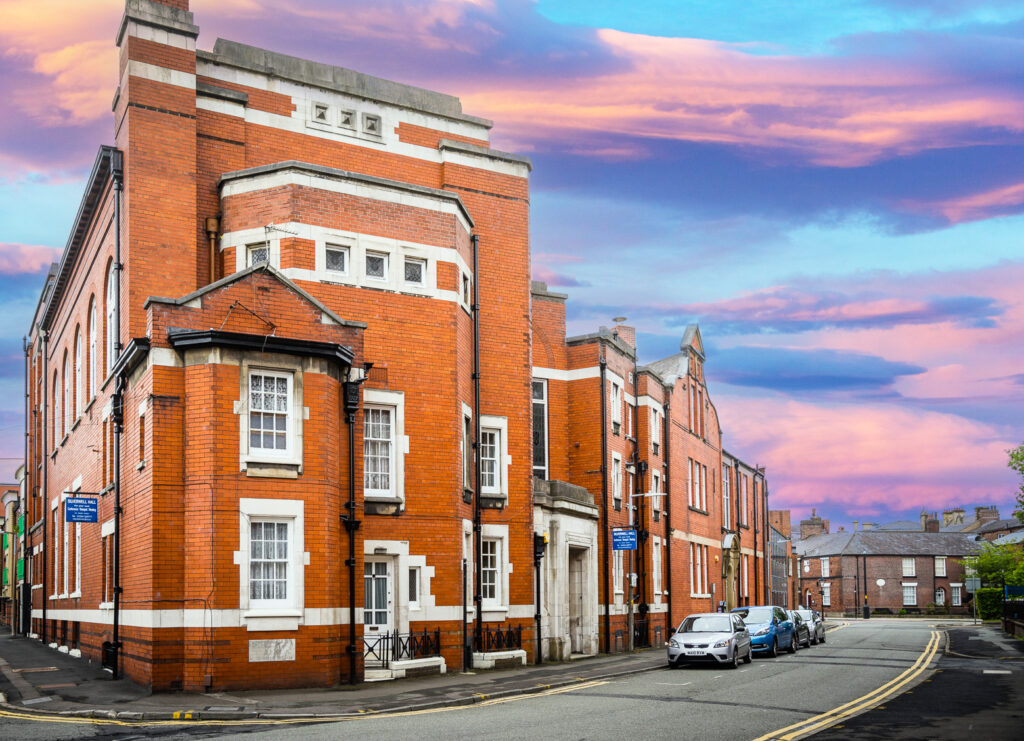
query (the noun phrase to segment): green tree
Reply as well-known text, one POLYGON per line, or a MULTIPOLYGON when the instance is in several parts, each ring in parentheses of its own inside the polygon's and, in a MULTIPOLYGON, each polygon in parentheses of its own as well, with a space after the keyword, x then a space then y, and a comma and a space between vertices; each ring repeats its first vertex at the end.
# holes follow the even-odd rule
POLYGON ((986 542, 981 553, 964 561, 968 569, 973 571, 981 580, 983 586, 1001 588, 1006 584, 1015 585, 1024 585, 1024 551, 1019 547, 1013 544, 1003 545, 996 545, 986 542))
POLYGON ((1024 442, 1020 445, 1007 451, 1009 458, 1007 465, 1019 475, 1021 479, 1016 495, 1016 499, 1018 506, 1016 513, 1017 518, 1024 523, 1024 442))

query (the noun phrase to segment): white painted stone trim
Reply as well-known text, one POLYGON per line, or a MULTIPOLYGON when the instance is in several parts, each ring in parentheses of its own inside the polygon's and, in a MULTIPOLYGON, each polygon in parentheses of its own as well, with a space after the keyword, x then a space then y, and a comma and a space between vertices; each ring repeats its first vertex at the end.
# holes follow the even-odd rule
MULTIPOLYGON (((131 76, 184 88, 194 91, 196 86, 196 75, 135 60, 129 60, 126 67, 125 76, 131 76)), ((122 90, 127 89, 127 80, 122 79, 122 90)))

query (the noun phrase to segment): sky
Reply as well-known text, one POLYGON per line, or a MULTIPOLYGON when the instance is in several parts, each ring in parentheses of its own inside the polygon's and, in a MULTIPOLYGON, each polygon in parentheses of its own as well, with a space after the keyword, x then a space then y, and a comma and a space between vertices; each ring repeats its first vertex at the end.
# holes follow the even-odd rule
MULTIPOLYGON (((641 363, 676 352, 686 324, 699 322, 707 351, 706 373, 728 451, 767 469, 772 509, 790 508, 796 520, 815 510, 835 523, 916 519, 920 511, 994 504, 1009 517, 1017 484, 1005 452, 1024 438, 1024 3, 999 0, 718 0, 619 2, 608 0, 382 0, 372 3, 331 0, 191 0, 204 50, 223 37, 457 95, 467 113, 493 119, 492 145, 531 157, 531 232, 534 278, 568 294, 569 334, 588 332, 620 315, 637 328, 641 363)), ((120 0, 0 0, 0 89, 8 103, 0 126, 0 477, 10 479, 23 449, 23 338, 48 265, 60 256, 97 147, 112 140, 111 102, 116 82, 114 35, 124 6, 120 0)))

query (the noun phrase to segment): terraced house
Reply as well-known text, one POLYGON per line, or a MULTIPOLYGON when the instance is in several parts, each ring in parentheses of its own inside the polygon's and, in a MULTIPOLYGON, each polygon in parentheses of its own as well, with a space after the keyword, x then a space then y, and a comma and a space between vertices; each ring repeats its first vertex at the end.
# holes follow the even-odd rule
POLYGON ((128 0, 117 37, 120 82, 113 103, 113 143, 100 147, 61 260, 50 272, 33 321, 27 352, 29 445, 25 480, 32 634, 59 650, 95 659, 151 688, 197 690, 326 685, 456 668, 518 664, 538 657, 620 650, 661 640, 684 613, 763 601, 769 595, 765 472, 723 451, 721 425, 708 393, 700 331, 688 329, 677 355, 640 367, 630 327, 565 339, 564 297, 529 282, 529 160, 490 147, 491 122, 465 114, 457 98, 220 39, 203 52, 187 0, 128 0), (634 523, 639 534, 635 552, 610 548, 611 531, 634 523))

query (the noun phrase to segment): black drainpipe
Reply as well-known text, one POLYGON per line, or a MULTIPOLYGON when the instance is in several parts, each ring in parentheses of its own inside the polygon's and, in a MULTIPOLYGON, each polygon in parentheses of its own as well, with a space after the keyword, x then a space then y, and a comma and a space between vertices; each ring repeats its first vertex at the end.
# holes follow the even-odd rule
POLYGON ((669 597, 667 604, 666 627, 667 635, 671 636, 674 630, 674 626, 672 618, 672 601, 675 595, 672 585, 671 575, 672 571, 672 540, 671 517, 670 474, 671 470, 670 463, 670 403, 664 403, 663 408, 663 429, 664 463, 662 479, 662 484, 664 488, 665 512, 665 584, 668 585, 669 597))
POLYGON ((346 424, 348 429, 348 500, 345 505, 347 511, 340 516, 348 535, 348 558, 344 561, 348 569, 349 593, 349 641, 346 647, 346 652, 349 657, 349 684, 356 684, 357 643, 356 638, 356 580, 357 576, 356 535, 360 522, 356 517, 355 442, 355 414, 359 407, 360 386, 365 380, 365 372, 369 370, 366 364, 363 378, 345 381, 343 385, 343 400, 346 424))
MULTIPOLYGON (((120 628, 120 606, 122 590, 120 572, 121 518, 121 482, 120 469, 121 437, 123 430, 123 397, 125 378, 122 373, 116 380, 112 403, 114 430, 114 448, 113 453, 115 505, 114 509, 113 612, 113 625, 112 646, 114 653, 112 672, 116 680, 120 675, 121 655, 120 628)), ((111 154, 111 171, 114 193, 114 217, 115 255, 114 259, 115 297, 114 325, 113 329, 115 364, 122 352, 120 317, 121 275, 123 268, 121 257, 121 203, 123 183, 123 156, 121 150, 114 150, 111 154)))
MULTIPOLYGON (((41 364, 43 369, 42 388, 42 422, 41 429, 43 441, 42 446, 42 484, 41 489, 42 507, 42 622, 40 635, 43 644, 47 644, 47 605, 48 601, 47 588, 48 565, 49 555, 47 549, 48 523, 49 518, 48 499, 48 469, 49 451, 46 442, 49 433, 48 412, 48 402, 49 392, 48 381, 49 373, 48 354, 48 332, 44 329, 40 329, 39 333, 41 340, 41 364)), ((56 446, 56 430, 53 431, 54 447, 56 446)))
POLYGON ((472 235, 473 253, 473 302, 472 309, 474 336, 474 437, 472 445, 474 456, 474 482, 475 494, 474 499, 475 577, 474 602, 476 610, 475 621, 475 641, 478 652, 483 650, 482 629, 482 528, 480 450, 480 349, 479 286, 479 235, 472 235))
POLYGON ((609 595, 611 590, 609 564, 612 554, 609 550, 608 482, 606 461, 607 457, 607 433, 606 360, 602 349, 599 345, 600 393, 601 433, 601 460, 602 494, 603 505, 601 510, 604 520, 602 527, 603 550, 605 555, 603 559, 604 583, 604 627, 605 653, 611 653, 610 628, 610 604, 609 595))

